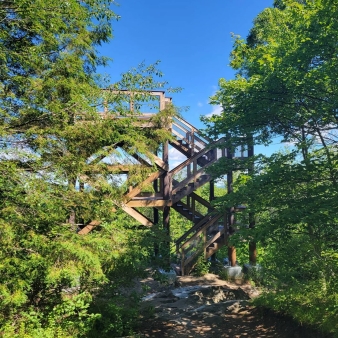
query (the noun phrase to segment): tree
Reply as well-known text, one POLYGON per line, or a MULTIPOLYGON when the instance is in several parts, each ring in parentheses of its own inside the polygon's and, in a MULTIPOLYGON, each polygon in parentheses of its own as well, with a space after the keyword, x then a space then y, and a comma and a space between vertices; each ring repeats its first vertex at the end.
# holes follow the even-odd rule
MULTIPOLYGON (((107 65, 108 59, 99 56, 96 49, 100 44, 108 41, 112 35, 111 21, 119 17, 109 8, 114 2, 110 0, 73 0, 55 4, 47 0, 15 0, 0 2, 0 115, 1 159, 0 163, 1 277, 0 321, 4 337, 74 337, 86 335, 101 314, 87 310, 92 302, 94 290, 108 282, 109 273, 122 262, 129 264, 131 259, 124 243, 127 233, 120 236, 118 227, 110 225, 113 202, 119 201, 124 187, 107 164, 99 161, 112 153, 119 154, 115 149, 117 144, 126 154, 145 153, 155 148, 168 137, 168 132, 141 127, 136 123, 139 112, 137 105, 133 111, 126 105, 132 92, 134 103, 151 102, 152 97, 147 93, 148 89, 161 88, 167 84, 157 79, 162 76, 155 65, 147 67, 143 65, 123 75, 119 82, 109 87, 95 72, 98 65, 107 65), (76 234, 76 223, 98 218, 103 220, 101 233, 82 237, 76 234), (105 119, 99 112, 105 108, 105 119)), ((158 126, 173 114, 174 110, 167 108, 152 121, 158 126)), ((143 169, 129 177, 127 184, 136 184, 150 171, 143 169)), ((135 251, 142 257, 145 252, 135 251)), ((140 236, 135 242, 142 241, 140 236)))
MULTIPOLYGON (((247 135, 253 135, 254 144, 269 144, 277 137, 293 146, 288 154, 275 154, 269 158, 260 155, 255 158, 255 170, 251 175, 243 174, 238 181, 236 192, 223 198, 223 207, 239 204, 247 204, 247 211, 256 213, 256 229, 243 230, 236 235, 241 238, 256 238, 266 249, 261 257, 270 281, 279 291, 270 298, 268 305, 287 311, 303 322, 320 322, 325 331, 337 330, 336 324, 337 312, 335 306, 336 299, 330 295, 337 292, 337 285, 332 276, 337 273, 337 249, 334 239, 337 235, 337 152, 337 44, 337 4, 331 1, 304 1, 284 0, 275 2, 274 8, 268 8, 258 15, 246 41, 236 36, 230 63, 238 72, 234 80, 221 79, 219 83, 220 88, 211 101, 224 107, 220 115, 204 119, 207 125, 207 132, 216 138, 225 135, 231 135, 229 146, 245 144, 247 135), (331 310, 323 317, 323 308, 331 310)), ((239 161, 227 162, 222 167, 215 165, 214 171, 220 175, 241 165, 239 161)))

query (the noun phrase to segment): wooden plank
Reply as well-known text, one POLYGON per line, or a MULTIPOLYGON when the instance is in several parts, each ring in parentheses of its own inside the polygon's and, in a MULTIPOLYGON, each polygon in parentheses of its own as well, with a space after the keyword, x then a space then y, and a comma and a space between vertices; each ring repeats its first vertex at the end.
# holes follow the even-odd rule
MULTIPOLYGON (((181 201, 179 201, 175 203, 174 206, 173 206, 176 211, 180 213, 184 216, 184 212, 187 211, 192 213, 193 212, 192 207, 191 209, 188 205, 181 201), (183 212, 182 214, 180 210, 181 207, 179 206, 177 206, 177 204, 181 204, 182 205, 182 209, 183 208, 188 210, 183 210, 183 212)), ((197 216, 202 219, 204 216, 201 214, 196 210, 195 211, 194 215, 197 216)))
POLYGON ((209 209, 211 209, 215 210, 215 209, 208 201, 204 199, 200 196, 195 193, 193 193, 189 195, 191 196, 191 197, 195 199, 195 200, 209 209))
POLYGON ((172 189, 172 194, 174 194, 178 191, 182 189, 187 185, 195 181, 201 176, 204 174, 204 168, 202 168, 196 172, 196 174, 186 178, 177 185, 172 189))
MULTIPOLYGON (((146 155, 147 156, 150 158, 150 162, 152 160, 159 168, 168 172, 169 166, 163 162, 160 158, 153 154, 149 152, 147 152, 146 155)), ((134 157, 137 160, 142 164, 147 166, 150 167, 152 166, 152 163, 146 162, 148 161, 137 154, 134 154, 130 156, 134 157)))
POLYGON ((188 245, 189 243, 190 242, 197 238, 202 232, 216 222, 220 217, 220 215, 217 215, 217 217, 215 217, 208 222, 204 225, 190 238, 184 243, 181 246, 182 249, 188 245))
POLYGON ((126 200, 130 200, 141 192, 142 188, 150 184, 161 176, 164 172, 165 171, 157 171, 149 176, 149 177, 134 188, 133 188, 131 192, 127 193, 125 196, 126 200))
POLYGON ((143 225, 146 226, 152 226, 154 225, 152 221, 136 210, 124 204, 121 205, 122 210, 123 210, 143 225))
POLYGON ((219 215, 208 215, 199 222, 192 227, 175 242, 178 245, 185 240, 186 240, 187 237, 195 231, 202 227, 209 226, 216 222, 221 216, 221 215, 217 214, 219 215))
POLYGON ((93 220, 95 221, 93 221, 88 224, 82 229, 78 232, 78 234, 83 235, 87 234, 94 228, 100 224, 102 223, 99 221, 93 220))
MULTIPOLYGON (((183 162, 179 165, 170 171, 171 174, 174 174, 178 172, 184 168, 185 167, 192 163, 196 160, 204 155, 211 149, 206 148, 201 151, 202 152, 197 153, 183 162)), ((218 159, 215 159, 213 160, 205 166, 202 168, 206 167, 217 160, 218 159)))
POLYGON ((147 200, 132 200, 125 204, 128 206, 131 207, 157 207, 172 206, 172 201, 170 200, 159 200, 149 199, 147 200))
MULTIPOLYGON (((163 194, 162 194, 158 192, 141 192, 133 199, 138 199, 136 198, 143 199, 149 198, 156 199, 163 199, 163 194)), ((156 180, 153 182, 155 183, 158 181, 156 180)))
POLYGON ((157 156, 151 153, 152 152, 147 152, 146 155, 153 160, 153 161, 157 166, 166 171, 170 170, 169 169, 169 165, 166 163, 161 159, 157 156))
POLYGON ((116 165, 107 165, 106 168, 109 172, 110 171, 118 173, 126 173, 130 171, 132 166, 133 170, 134 169, 138 167, 141 168, 145 166, 139 165, 124 165, 118 164, 116 165))

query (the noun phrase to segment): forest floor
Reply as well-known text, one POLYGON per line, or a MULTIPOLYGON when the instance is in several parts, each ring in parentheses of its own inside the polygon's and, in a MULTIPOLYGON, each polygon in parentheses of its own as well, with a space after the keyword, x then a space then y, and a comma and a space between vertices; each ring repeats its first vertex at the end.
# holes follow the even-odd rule
POLYGON ((259 295, 259 290, 248 283, 236 282, 229 282, 219 279, 218 275, 208 274, 202 277, 183 276, 177 278, 179 287, 175 286, 164 286, 150 277, 140 281, 140 287, 148 292, 142 303, 142 316, 138 333, 140 337, 177 337, 181 338, 196 337, 212 338, 225 337, 235 338, 240 337, 259 337, 268 338, 272 337, 287 338, 295 337, 304 338, 320 338, 325 337, 318 333, 295 323, 292 319, 275 313, 269 310, 257 308, 251 304, 250 300, 259 295))

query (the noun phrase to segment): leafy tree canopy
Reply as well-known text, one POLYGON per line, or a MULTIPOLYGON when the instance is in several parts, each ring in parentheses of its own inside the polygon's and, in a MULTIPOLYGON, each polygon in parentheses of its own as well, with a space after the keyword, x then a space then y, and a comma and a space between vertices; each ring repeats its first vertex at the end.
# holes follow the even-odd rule
MULTIPOLYGON (((220 79, 219 89, 212 99, 212 103, 223 106, 222 114, 204 118, 207 127, 206 132, 216 138, 226 135, 228 148, 248 143, 248 136, 252 138, 254 144, 270 144, 276 136, 292 146, 287 154, 274 154, 270 157, 255 156, 255 170, 243 172, 237 181, 233 193, 218 200, 217 205, 225 209, 234 205, 243 204, 247 205, 246 213, 256 213, 256 225, 255 229, 241 229, 231 241, 256 240, 262 247, 260 259, 265 269, 266 283, 277 291, 263 299, 263 303, 276 309, 288 312, 303 322, 319 323, 324 330, 338 332, 336 302, 337 284, 333 277, 338 272, 337 247, 335 241, 338 227, 337 212, 337 202, 338 154, 337 150, 338 94, 337 88, 338 50, 337 2, 328 0, 309 1, 277 0, 273 8, 267 8, 258 15, 246 40, 234 35, 234 46, 231 56, 231 66, 238 72, 234 80, 220 79), (323 316, 324 308, 328 312, 323 316)), ((238 159, 224 161, 214 166, 213 171, 219 177, 231 170, 250 168, 238 159)))
MULTIPOLYGON (((122 75, 120 81, 112 85, 96 74, 96 67, 107 65, 108 59, 98 54, 97 47, 112 37, 112 20, 119 18, 112 10, 113 0, 72 0, 57 2, 46 0, 13 0, 0 2, 0 223, 0 319, 1 333, 6 337, 76 337, 86 335, 101 315, 94 307, 89 310, 96 289, 107 284, 109 278, 125 268, 130 272, 126 280, 130 281, 148 254, 147 244, 142 244, 142 236, 126 229, 131 225, 119 214, 112 216, 113 202, 120 201, 126 186, 141 181, 153 168, 131 172, 125 186, 103 159, 113 154, 117 157, 123 154, 145 154, 158 148, 160 143, 169 138, 169 132, 161 127, 177 111, 170 105, 152 120, 156 128, 142 128, 137 121, 140 106, 145 103, 155 103, 147 91, 167 87, 156 64, 149 66, 142 65, 122 75), (76 224, 99 218, 103 221, 101 232, 87 236, 76 235, 76 224), (129 108, 131 93, 134 101, 134 110, 129 108), (114 150, 118 144, 121 151, 114 150)), ((106 303, 99 308, 110 307, 114 312, 106 321, 108 336, 126 334, 123 322, 110 323, 113 318, 120 316, 119 304, 110 305, 106 303)), ((111 282, 106 300, 114 295, 113 289, 121 284, 111 282)))

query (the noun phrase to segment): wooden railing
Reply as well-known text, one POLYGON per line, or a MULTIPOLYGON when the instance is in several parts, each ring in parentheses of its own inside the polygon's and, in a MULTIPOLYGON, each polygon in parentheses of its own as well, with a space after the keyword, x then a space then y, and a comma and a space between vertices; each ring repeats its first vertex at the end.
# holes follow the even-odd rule
POLYGON ((220 220, 222 220, 222 215, 218 214, 209 214, 203 219, 198 223, 196 224, 182 236, 176 241, 176 250, 178 255, 179 253, 181 260, 181 271, 182 275, 189 273, 197 259, 200 254, 204 253, 204 257, 206 260, 209 256, 207 250, 208 247, 222 236, 224 244, 226 235, 224 226, 219 226, 220 220))
POLYGON ((191 155, 192 155, 204 149, 209 144, 213 141, 207 137, 203 136, 199 130, 183 119, 178 117, 174 117, 172 121, 172 134, 179 140, 186 143, 191 151, 191 155))
POLYGON ((197 180, 205 173, 205 169, 209 166, 214 163, 220 158, 224 156, 224 152, 220 149, 215 148, 221 141, 221 140, 211 143, 211 150, 209 147, 204 149, 192 156, 170 171, 169 174, 172 178, 173 185, 171 191, 172 195, 176 194, 179 191, 186 187, 190 184, 196 184, 197 180), (204 157, 207 163, 203 165, 198 164, 198 160, 204 157))

